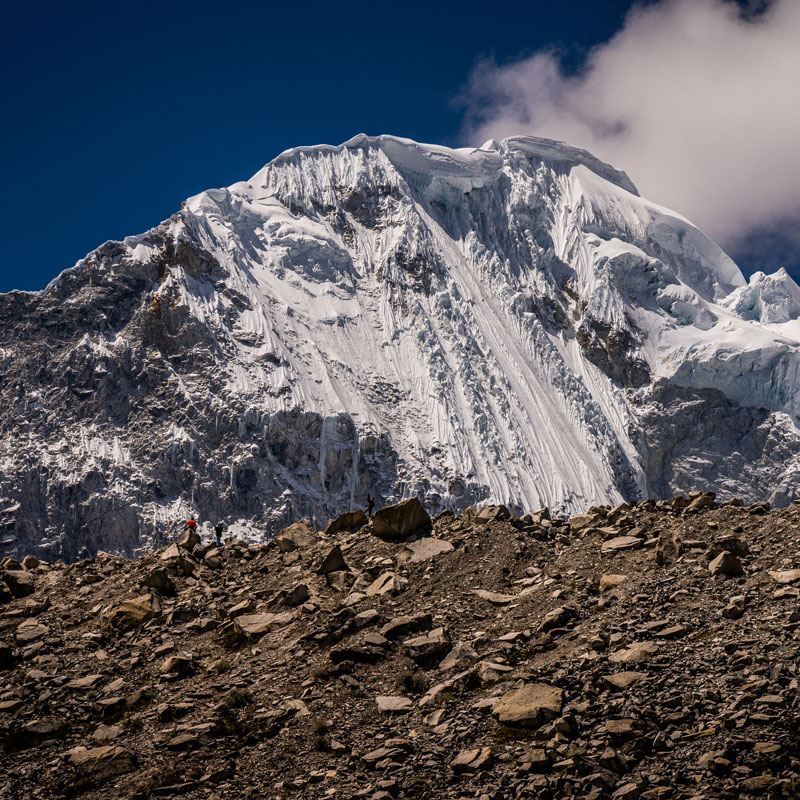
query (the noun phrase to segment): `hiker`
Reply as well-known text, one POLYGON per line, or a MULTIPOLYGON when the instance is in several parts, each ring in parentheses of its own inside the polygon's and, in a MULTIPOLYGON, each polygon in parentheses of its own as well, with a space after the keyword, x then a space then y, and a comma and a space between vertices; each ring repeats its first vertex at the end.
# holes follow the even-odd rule
POLYGON ((370 517, 372 516, 374 507, 374 497, 368 494, 367 496, 366 511, 367 515, 370 517))
POLYGON ((219 520, 214 527, 216 538, 216 546, 219 547, 222 545, 221 537, 224 529, 224 524, 219 520))
POLYGON ((196 533, 197 524, 193 517, 185 523, 184 530, 189 530, 196 533))

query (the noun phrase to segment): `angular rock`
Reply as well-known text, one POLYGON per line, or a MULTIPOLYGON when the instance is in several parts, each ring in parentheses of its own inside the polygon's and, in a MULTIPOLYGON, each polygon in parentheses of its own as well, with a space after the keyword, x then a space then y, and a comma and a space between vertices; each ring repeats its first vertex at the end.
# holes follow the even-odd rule
POLYGON ((196 545, 200 544, 201 539, 195 530, 187 528, 183 532, 178 542, 178 546, 190 552, 193 550, 196 545))
POLYGON ((46 626, 38 623, 33 620, 27 620, 18 626, 15 632, 15 639, 18 646, 23 647, 37 641, 50 633, 50 629, 46 626))
POLYGON ((357 531, 370 521, 363 509, 358 509, 354 511, 345 512, 334 519, 329 521, 324 531, 326 535, 332 535, 345 530, 357 531))
POLYGON ((440 663, 439 668, 445 671, 450 671, 454 669, 463 669, 479 659, 478 653, 468 644, 462 641, 458 641, 440 663))
POLYGON ((634 536, 619 536, 604 542, 601 546, 602 553, 609 553, 622 551, 632 549, 639 549, 642 545, 642 540, 634 536))
POLYGON ((180 653, 169 657, 160 665, 159 672, 163 675, 176 675, 179 677, 186 677, 194 673, 197 669, 197 665, 189 654, 185 653, 180 653))
POLYGON ((493 714, 501 724, 529 728, 536 728, 548 721, 557 718, 561 713, 563 702, 563 694, 561 689, 544 683, 530 683, 524 685, 520 688, 512 690, 503 695, 494 708, 493 714))
POLYGON ((168 573, 166 568, 160 567, 151 570, 143 581, 143 585, 154 589, 165 595, 176 595, 176 590, 175 585, 168 573))
POLYGON ((284 600, 287 605, 295 607, 301 605, 310 599, 310 592, 307 584, 303 583, 298 583, 289 591, 284 600))
POLYGON ((404 616, 394 618, 387 622, 380 630, 381 635, 390 640, 397 639, 410 633, 417 632, 430 629, 432 625, 432 615, 429 613, 422 613, 414 615, 404 616))
POLYGON ((649 660, 658 650, 658 644, 651 642, 644 641, 640 642, 634 642, 629 645, 618 650, 609 656, 609 660, 615 663, 640 663, 649 660))
POLYGON ((318 573, 323 574, 328 574, 340 571, 348 571, 349 568, 345 562, 340 545, 335 545, 327 554, 318 568, 318 573))
POLYGON ((715 558, 709 563, 709 571, 712 576, 722 575, 732 577, 738 576, 743 574, 743 569, 742 564, 738 557, 728 551, 724 551, 715 558))
POLYGON ((403 541, 412 534, 430 527, 431 521, 429 516, 417 498, 413 497, 394 505, 382 508, 373 515, 371 531, 373 535, 386 541, 403 541))
POLYGON ((603 677, 604 683, 610 688, 617 690, 623 690, 637 682, 647 677, 648 674, 634 671, 621 671, 623 672, 614 673, 603 677))
POLYGON ((627 576, 623 574, 618 574, 608 573, 601 576, 599 584, 599 590, 601 594, 613 589, 627 581, 627 576))
POLYGON ((385 572, 378 577, 366 590, 365 594, 368 596, 374 596, 390 594, 395 595, 406 589, 407 580, 390 572, 385 572))
POLYGON ((443 627, 439 627, 423 635, 406 640, 403 644, 409 656, 417 663, 427 665, 437 662, 450 650, 450 639, 443 627))
POLYGON ((791 569, 787 570, 770 571, 769 574, 771 578, 779 584, 786 585, 800 581, 800 569, 791 569))
POLYGON ((40 563, 38 558, 33 555, 29 554, 24 557, 22 561, 22 567, 26 570, 30 571, 34 570, 38 567, 40 563))

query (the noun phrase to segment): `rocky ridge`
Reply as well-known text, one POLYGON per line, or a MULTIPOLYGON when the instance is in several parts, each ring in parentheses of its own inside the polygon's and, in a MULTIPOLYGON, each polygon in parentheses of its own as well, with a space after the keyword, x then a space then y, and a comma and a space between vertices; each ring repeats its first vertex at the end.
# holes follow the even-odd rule
POLYGON ((263 546, 230 539, 218 548, 191 534, 161 550, 133 560, 105 554, 70 565, 5 559, 0 574, 0 733, 4 755, 0 796, 11 798, 335 798, 592 798, 795 798, 800 796, 800 754, 797 741, 800 571, 797 550, 800 508, 770 509, 768 504, 717 503, 712 493, 599 508, 570 519, 551 519, 547 510, 517 518, 498 505, 429 517, 414 499, 379 512, 373 523, 356 511, 331 522, 326 533, 301 520, 263 546))

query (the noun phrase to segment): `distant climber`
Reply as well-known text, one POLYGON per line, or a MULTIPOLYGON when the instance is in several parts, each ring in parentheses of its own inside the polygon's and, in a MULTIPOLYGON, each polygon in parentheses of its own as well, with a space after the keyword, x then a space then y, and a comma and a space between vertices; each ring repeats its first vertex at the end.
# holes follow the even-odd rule
POLYGON ((216 546, 219 547, 222 545, 221 539, 224 528, 224 524, 219 520, 214 527, 216 538, 216 546))
POLYGON ((186 522, 184 526, 184 530, 191 530, 192 532, 196 532, 197 524, 193 517, 186 522))
POLYGON ((367 515, 371 517, 373 512, 374 506, 374 497, 368 494, 367 496, 366 511, 367 515))

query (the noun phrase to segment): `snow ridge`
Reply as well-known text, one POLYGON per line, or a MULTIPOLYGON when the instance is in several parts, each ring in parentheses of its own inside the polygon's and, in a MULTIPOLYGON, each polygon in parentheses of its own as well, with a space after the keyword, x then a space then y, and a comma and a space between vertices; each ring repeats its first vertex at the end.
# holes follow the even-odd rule
POLYGON ((642 198, 626 175, 576 147, 525 136, 457 150, 391 137, 361 135, 343 144, 289 149, 245 181, 189 198, 180 212, 148 233, 101 247, 38 293, 0 295, 5 412, 0 457, 6 550, 34 548, 72 555, 98 548, 125 551, 151 546, 168 535, 169 521, 191 511, 206 519, 231 518, 250 536, 267 535, 301 515, 319 523, 375 493, 380 504, 416 494, 432 511, 498 501, 521 511, 545 506, 564 513, 636 497, 701 487, 788 503, 798 471, 800 289, 784 271, 746 279, 719 247, 682 216, 642 198), (50 354, 50 392, 35 360, 47 343, 24 319, 55 310, 58 344, 50 354), (725 426, 734 416, 747 429, 738 433, 725 426))

